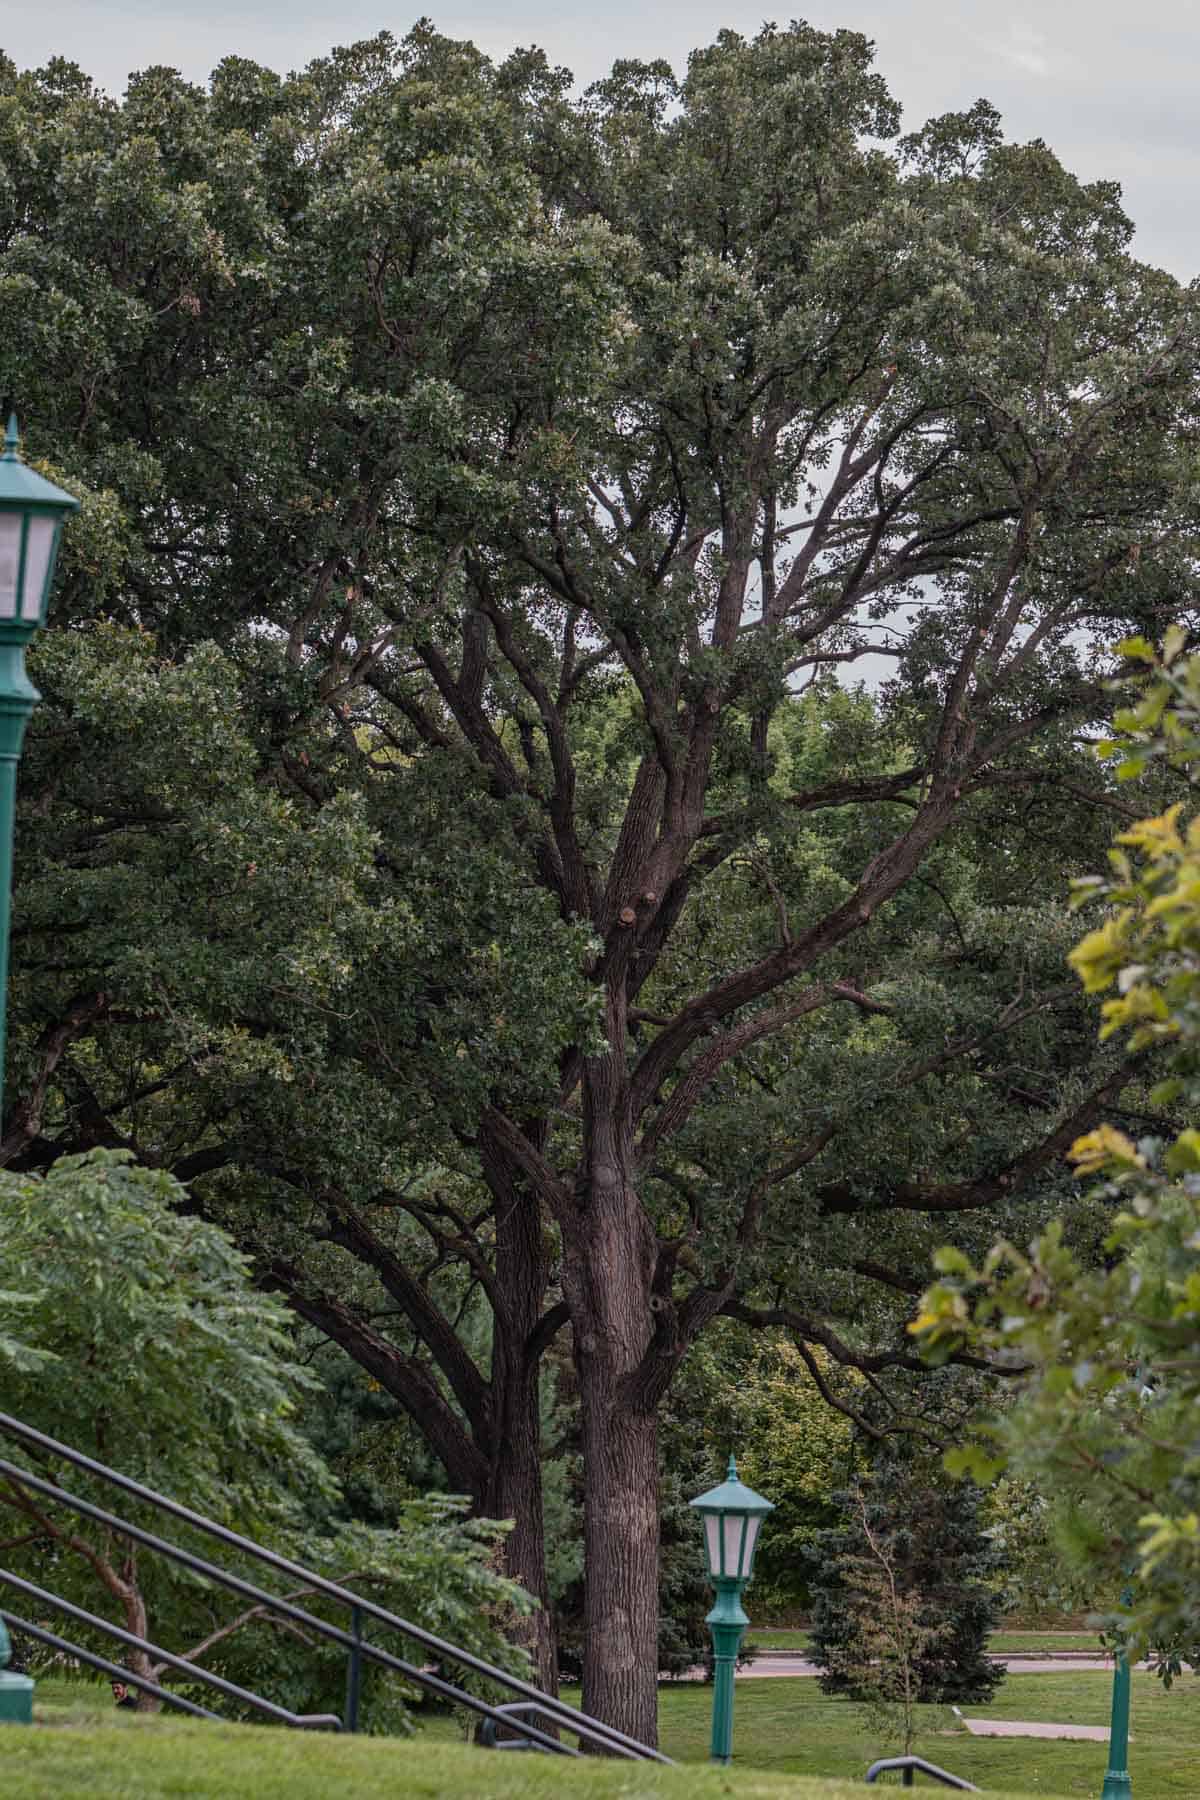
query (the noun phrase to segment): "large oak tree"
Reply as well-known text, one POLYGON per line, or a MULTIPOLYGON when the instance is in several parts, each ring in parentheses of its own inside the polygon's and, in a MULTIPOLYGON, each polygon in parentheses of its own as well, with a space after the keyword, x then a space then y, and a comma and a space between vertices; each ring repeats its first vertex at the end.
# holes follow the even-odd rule
POLYGON ((3 370, 60 477, 86 492, 42 679, 52 702, 32 743, 7 1160, 38 1167, 87 1142, 123 1142, 190 1181, 195 1204, 234 1225, 269 1279, 413 1413, 456 1485, 516 1520, 510 1567, 542 1588, 537 1365, 556 1332, 570 1325, 586 1477, 586 1704, 647 1740, 654 1736, 658 1408, 689 1346, 718 1314, 781 1326, 874 1378, 912 1364, 883 1298, 918 1289, 925 1245, 951 1212, 999 1217, 1130 1084, 1129 1062, 1097 1062, 1056 965, 1060 944, 1032 876, 1122 804, 1078 747, 1106 706, 1104 645, 1130 623, 1150 633, 1190 604, 1196 523, 1194 297, 1133 259, 1116 189, 1076 183, 1043 145, 1008 146, 984 103, 906 138, 864 38, 797 26, 697 52, 679 86, 665 67, 623 63, 583 100, 534 53, 497 66, 420 28, 402 47, 380 38, 285 80, 231 58, 202 93, 162 69, 140 75, 117 107, 66 66, 1 81, 3 370), (887 667, 876 704, 840 700, 829 676, 887 667), (490 1359, 453 1310, 465 1291, 489 1312, 490 1359))

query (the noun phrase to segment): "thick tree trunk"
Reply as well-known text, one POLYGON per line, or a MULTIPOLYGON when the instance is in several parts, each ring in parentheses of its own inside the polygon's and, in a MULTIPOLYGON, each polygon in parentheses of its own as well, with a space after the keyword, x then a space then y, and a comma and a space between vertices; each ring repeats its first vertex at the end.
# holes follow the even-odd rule
POLYGON ((653 1337, 652 1288, 658 1245, 634 1187, 623 1069, 614 1057, 590 1084, 584 1125, 589 1139, 589 1180, 577 1214, 564 1236, 563 1288, 571 1312, 580 1398, 585 1486, 585 1561, 584 1708, 646 1744, 657 1743, 659 1536, 657 1424, 654 1408, 641 1405, 639 1374, 653 1337))
POLYGON ((483 1508, 487 1516, 514 1522, 504 1548, 504 1572, 540 1602, 535 1612, 518 1626, 518 1635, 533 1660, 535 1682, 547 1692, 557 1693, 557 1662, 554 1625, 546 1573, 538 1384, 536 1367, 520 1378, 506 1380, 496 1398, 501 1402, 492 1479, 483 1508))
POLYGON ((614 1402, 615 1370, 604 1354, 579 1358, 585 1469, 585 1617, 583 1708, 647 1745, 657 1744, 659 1540, 657 1419, 653 1413, 636 1411, 614 1402))
POLYGON ((489 1517, 514 1521, 505 1546, 505 1572, 533 1595, 540 1605, 521 1629, 520 1635, 533 1660, 535 1681, 547 1692, 557 1693, 557 1651, 546 1569, 541 1452, 540 1357, 534 1344, 548 1282, 548 1261, 540 1204, 522 1183, 516 1182, 485 1135, 481 1148, 484 1169, 496 1202, 495 1298, 491 1379, 492 1409, 490 1472, 484 1510, 489 1517))

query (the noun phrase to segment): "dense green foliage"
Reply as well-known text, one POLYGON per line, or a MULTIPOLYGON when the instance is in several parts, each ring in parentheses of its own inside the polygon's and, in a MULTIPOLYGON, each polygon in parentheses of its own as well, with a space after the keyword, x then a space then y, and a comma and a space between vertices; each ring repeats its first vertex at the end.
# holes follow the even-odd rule
MULTIPOLYGON (((844 1487, 858 1459, 849 1420, 823 1399, 794 1343, 782 1332, 753 1333, 729 1324, 706 1339, 684 1369, 664 1421, 664 1460, 669 1470, 685 1470, 688 1499, 724 1476, 724 1451, 735 1449, 741 1478, 775 1504, 756 1553, 752 1605, 755 1621, 807 1610, 815 1535, 838 1520, 835 1492, 844 1487)), ((817 1372, 830 1377, 829 1357, 818 1352, 817 1372)), ((699 1551, 694 1514, 688 1535, 699 1551)))
POLYGON ((220 1230, 179 1210, 184 1193, 169 1175, 135 1167, 126 1153, 100 1151, 59 1161, 46 1177, 0 1175, 0 1284, 9 1294, 1 1314, 4 1335, 24 1347, 4 1368, 6 1405, 33 1426, 118 1466, 131 1477, 187 1494, 197 1508, 250 1527, 287 1518, 296 1496, 309 1488, 316 1504, 330 1497, 329 1478, 294 1423, 295 1400, 309 1378, 294 1362, 287 1310, 280 1302, 255 1291, 246 1262, 220 1230))
MULTIPOLYGON (((337 1519, 334 1480, 296 1423, 297 1404, 315 1381, 294 1359, 290 1316, 284 1304, 256 1290, 246 1261, 217 1227, 185 1214, 185 1194, 171 1177, 132 1166, 127 1153, 101 1151, 59 1161, 45 1178, 0 1176, 0 1351, 5 1405, 24 1422, 365 1593, 493 1661, 524 1667, 505 1635, 529 1600, 494 1570, 498 1528, 462 1518, 462 1502, 409 1500, 376 1526, 337 1519)), ((8 1476, 1 1481, 7 1567, 41 1586, 298 1712, 342 1710, 346 1653, 337 1646, 259 1614, 257 1609, 8 1476)), ((161 1532, 163 1518, 49 1453, 7 1439, 6 1456, 84 1499, 161 1532)), ((364 1688, 364 1719, 375 1729, 407 1728, 404 1686, 371 1670, 364 1688)), ((202 1534, 168 1525, 166 1535, 258 1582, 262 1568, 223 1550, 202 1534)), ((158 1675, 155 1660, 131 1649, 129 1667, 158 1675)), ((42 1603, 17 1596, 14 1609, 43 1615, 42 1603)), ((294 1592, 319 1613, 328 1613, 326 1602, 294 1592)), ((113 1656, 112 1642, 95 1633, 96 1648, 113 1656)), ((344 1624, 344 1608, 327 1615, 344 1624)))
MULTIPOLYGON (((999 1611, 1028 1621, 1040 1618, 1049 1623, 1064 1616, 1085 1617, 1095 1611, 1096 1595, 1087 1574, 1063 1555, 1058 1539, 1060 1513, 1049 1493, 1030 1480, 1007 1474, 983 1489, 982 1502, 987 1531, 1000 1560, 992 1583, 999 1611)), ((1073 1641, 1063 1641, 1061 1648, 1095 1648, 1099 1640, 1096 1630, 1073 1641)), ((1044 1637, 1041 1648, 1055 1648, 1054 1637, 1044 1637)))

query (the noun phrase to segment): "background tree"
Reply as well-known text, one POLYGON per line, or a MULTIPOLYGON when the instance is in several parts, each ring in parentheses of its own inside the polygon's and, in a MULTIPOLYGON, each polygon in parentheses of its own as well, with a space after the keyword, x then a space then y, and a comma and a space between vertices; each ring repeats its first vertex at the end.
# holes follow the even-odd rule
MULTIPOLYGON (((947 1213, 1018 1226, 1065 1146, 1123 1094, 1135 1066, 1097 1057, 1059 975, 1038 860, 1070 867, 1113 797, 1076 742, 1104 709, 1102 640, 1116 618, 1153 630, 1193 587, 1195 301, 1132 258, 1115 188, 1075 183, 1043 146, 1006 146, 986 104, 896 141, 897 114, 861 36, 795 27, 698 51, 678 86, 663 65, 624 64, 580 102, 535 53, 497 65, 426 30, 353 48, 288 79, 228 58, 205 93, 152 69, 114 106, 66 64, 2 80, 4 370, 65 482, 86 494, 58 617, 73 654, 104 612, 184 682, 218 649, 246 755, 227 799, 247 810, 180 867, 187 809, 109 807, 105 778, 81 796, 74 844, 41 834, 91 732, 67 682, 46 712, 26 791, 33 936, 13 1057, 17 1164, 45 1168, 87 1134, 186 1176, 194 1204, 255 1248, 260 1273, 410 1410, 458 1489, 516 1520, 508 1566, 544 1594, 538 1363, 569 1323, 586 1493, 586 1704, 644 1738, 653 1737, 659 1408, 689 1348, 719 1315, 773 1328, 886 1386, 900 1415, 918 1366, 899 1319, 947 1213), (117 900, 152 837, 173 907, 191 873, 222 913, 173 967, 139 990, 145 926, 117 900), (271 912, 287 889, 249 847, 272 833, 280 857, 316 858, 318 942, 291 916, 281 953, 271 912), (845 709, 823 681, 881 654, 895 669, 877 704, 845 709), (352 853, 321 888, 321 851, 341 834, 352 853), (224 931, 254 948, 225 976, 224 931)), ((222 704, 201 701, 186 730, 221 734, 222 704)))
POLYGON ((1096 1597, 1082 1572, 1064 1553, 1059 1540, 1061 1513, 1053 1498, 1028 1479, 1007 1475, 984 1489, 982 1504, 988 1534, 998 1553, 999 1563, 993 1582, 999 1612, 1028 1624, 1059 1622, 1067 1615, 1086 1614, 1094 1610, 1096 1597))
POLYGON ((850 1494, 851 1518, 860 1542, 857 1552, 845 1546, 837 1564, 845 1585, 841 1599, 848 1608, 847 1626, 836 1640, 822 1643, 826 1669, 821 1682, 828 1690, 847 1692, 865 1707, 870 1726, 907 1756, 917 1736, 917 1708, 922 1692, 921 1666, 937 1660, 938 1646, 951 1629, 948 1621, 931 1616, 920 1594, 904 1584, 893 1539, 871 1515, 860 1487, 850 1494))
MULTIPOLYGON (((733 1447, 745 1483, 770 1497, 775 1508, 755 1554, 754 1609, 756 1623, 787 1621, 810 1607, 809 1578, 817 1533, 838 1523, 840 1510, 834 1496, 844 1489, 861 1456, 849 1419, 821 1395, 796 1344, 782 1331, 757 1331, 724 1319, 691 1350, 662 1413, 664 1475, 685 1471, 683 1500, 699 1492, 733 1447)), ((813 1357, 823 1380, 853 1405, 867 1385, 860 1379, 847 1381, 843 1391, 829 1355, 818 1350, 813 1357)), ((694 1514, 685 1532, 701 1583, 700 1624, 712 1602, 700 1552, 694 1514)))
POLYGON ((914 1731, 916 1704, 990 1700, 1006 1671, 985 1653, 997 1612, 993 1581, 1000 1558, 980 1516, 978 1493, 962 1483, 948 1482, 928 1456, 914 1455, 911 1446, 876 1455, 871 1466, 838 1496, 842 1507, 841 1524, 820 1533, 813 1545, 813 1608, 809 1640, 810 1655, 821 1667, 822 1691, 867 1701, 909 1748, 914 1731))

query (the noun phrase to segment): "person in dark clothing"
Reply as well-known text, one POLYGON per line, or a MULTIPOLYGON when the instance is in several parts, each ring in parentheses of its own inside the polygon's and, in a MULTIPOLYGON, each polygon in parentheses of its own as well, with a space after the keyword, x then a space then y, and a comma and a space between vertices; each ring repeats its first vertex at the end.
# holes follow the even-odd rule
POLYGON ((118 1709, 136 1710, 137 1704, 137 1697, 136 1692, 123 1682, 114 1679, 111 1684, 114 1703, 118 1709))

